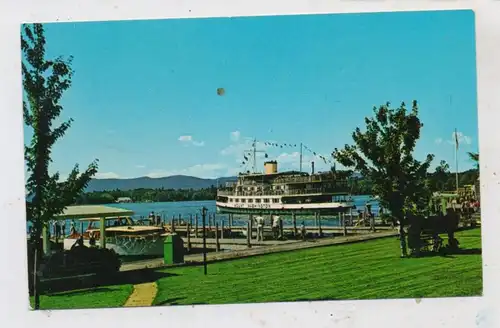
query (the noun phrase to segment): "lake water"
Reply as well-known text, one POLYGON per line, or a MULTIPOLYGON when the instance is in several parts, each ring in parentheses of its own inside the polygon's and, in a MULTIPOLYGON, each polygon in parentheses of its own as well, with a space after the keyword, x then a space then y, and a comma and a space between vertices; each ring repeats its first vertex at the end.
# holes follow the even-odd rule
MULTIPOLYGON (((188 219, 192 215, 194 225, 196 214, 198 214, 198 223, 201 227, 201 211, 203 207, 206 207, 209 214, 213 215, 215 213, 217 222, 224 220, 226 225, 228 221, 228 215, 216 213, 215 201, 190 201, 188 202, 172 202, 150 203, 135 203, 109 204, 105 205, 115 207, 131 210, 135 212, 134 219, 147 218, 150 213, 153 212, 161 217, 169 223, 173 216, 177 219, 180 214, 183 219, 188 219)), ((365 204, 369 201, 371 197, 366 195, 352 197, 357 209, 363 210, 365 204)), ((322 226, 340 226, 339 218, 322 216, 322 226)), ((233 226, 246 226, 246 219, 249 217, 243 215, 239 216, 235 214, 233 221, 233 226)), ((299 225, 303 220, 306 225, 314 225, 314 219, 311 215, 310 217, 296 217, 299 225)), ((378 202, 371 200, 373 214, 377 214, 379 210, 378 202)), ((284 225, 292 225, 292 217, 280 216, 283 220, 284 225)), ((68 219, 65 228, 67 234, 70 228, 70 223, 68 219)), ((76 230, 80 229, 79 225, 75 223, 76 230)))

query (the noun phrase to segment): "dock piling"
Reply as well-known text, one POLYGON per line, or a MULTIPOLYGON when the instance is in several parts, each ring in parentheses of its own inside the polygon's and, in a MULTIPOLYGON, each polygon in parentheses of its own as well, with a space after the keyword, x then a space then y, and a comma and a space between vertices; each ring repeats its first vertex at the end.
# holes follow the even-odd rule
POLYGON ((215 222, 215 231, 216 247, 216 252, 219 252, 220 250, 219 233, 219 227, 218 222, 215 222))
POLYGON ((188 223, 187 228, 187 233, 186 231, 187 239, 187 251, 190 252, 191 250, 191 241, 190 237, 191 233, 190 232, 191 224, 188 223))
POLYGON ((254 238, 253 237, 253 215, 250 215, 249 218, 250 227, 249 231, 250 239, 254 238))
POLYGON ((190 226, 192 227, 193 225, 193 219, 192 214, 188 215, 190 216, 189 221, 190 226))
POLYGON ((221 223, 221 239, 224 239, 224 221, 222 218, 221 223))
POLYGON ((283 234, 283 221, 280 217, 279 222, 279 239, 283 239, 284 235, 283 234))
POLYGON ((175 232, 175 216, 173 215, 171 222, 171 232, 175 232))
POLYGON ((195 238, 198 238, 198 214, 196 214, 195 217, 195 238))
POLYGON ((250 248, 251 248, 251 229, 250 231, 251 227, 250 220, 248 220, 247 225, 247 247, 250 248))
POLYGON ((345 213, 342 213, 342 220, 341 224, 343 228, 343 236, 347 236, 347 226, 345 217, 345 213))
POLYGON ((319 212, 316 213, 317 218, 319 233, 319 237, 322 237, 323 233, 322 234, 321 220, 321 216, 319 212))
POLYGON ((294 211, 292 215, 293 219, 293 232, 295 239, 297 236, 297 231, 296 218, 296 214, 294 211))

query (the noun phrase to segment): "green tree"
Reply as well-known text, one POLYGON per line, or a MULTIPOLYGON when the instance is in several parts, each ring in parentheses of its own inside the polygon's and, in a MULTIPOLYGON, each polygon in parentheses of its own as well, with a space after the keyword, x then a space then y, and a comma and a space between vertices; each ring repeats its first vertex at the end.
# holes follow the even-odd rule
POLYGON ((444 191, 448 181, 450 177, 449 166, 449 165, 446 161, 442 160, 436 168, 434 172, 430 174, 429 181, 430 179, 429 184, 432 191, 444 191))
MULTIPOLYGON (((86 171, 80 174, 78 164, 73 169, 66 180, 61 183, 59 173, 49 174, 49 165, 51 161, 51 150, 56 141, 62 137, 71 125, 72 120, 61 123, 58 127, 54 127, 55 121, 60 115, 63 108, 60 101, 65 91, 70 87, 73 73, 71 66, 71 57, 67 59, 60 57, 53 59, 45 59, 45 49, 46 41, 42 23, 32 25, 24 25, 21 37, 21 45, 23 54, 22 69, 24 95, 23 100, 23 112, 25 125, 33 129, 33 134, 30 144, 25 146, 25 158, 28 174, 26 185, 29 195, 33 196, 32 200, 27 207, 27 219, 32 222, 32 234, 31 239, 35 253, 35 264, 34 273, 38 271, 38 266, 42 251, 41 237, 43 226, 60 213, 69 205, 74 203, 91 178, 97 171, 97 160, 90 164, 86 171)), ((35 277, 34 285, 35 309, 39 308, 39 294, 35 277)))
POLYGON ((479 153, 469 152, 468 153, 469 159, 475 162, 475 168, 477 173, 476 176, 476 180, 479 176, 479 153))
POLYGON ((417 102, 413 101, 412 109, 409 113, 404 103, 398 108, 390 108, 390 103, 373 108, 374 118, 365 118, 366 131, 362 132, 358 126, 352 135, 354 145, 345 145, 343 149, 335 149, 333 153, 334 158, 346 168, 351 168, 361 173, 363 177, 369 179, 372 186, 373 195, 379 196, 381 205, 392 213, 393 219, 400 221, 401 225, 405 224, 405 214, 410 211, 422 214, 427 210, 430 196, 430 190, 426 181, 428 169, 434 157, 430 153, 422 163, 414 158, 413 153, 423 125, 418 118, 418 109, 417 102))
POLYGON ((479 153, 469 152, 468 151, 468 155, 471 160, 475 162, 478 167, 479 161, 479 153))

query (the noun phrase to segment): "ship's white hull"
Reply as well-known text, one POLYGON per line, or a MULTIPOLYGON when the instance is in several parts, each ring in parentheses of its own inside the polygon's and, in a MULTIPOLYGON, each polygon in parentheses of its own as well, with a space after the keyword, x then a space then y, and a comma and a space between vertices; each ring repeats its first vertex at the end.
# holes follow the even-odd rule
POLYGON ((271 203, 236 203, 216 202, 217 210, 222 213, 249 213, 253 212, 258 213, 298 213, 302 214, 319 212, 320 213, 326 213, 345 212, 353 208, 354 202, 341 202, 313 203, 293 204, 271 203))
MULTIPOLYGON (((113 249, 119 256, 163 256, 163 238, 159 235, 158 237, 145 239, 138 237, 116 237, 109 238, 106 242, 106 249, 113 249)), ((64 249, 69 250, 75 243, 77 239, 71 238, 64 238, 64 249)), ((84 240, 84 245, 88 247, 90 246, 88 239, 84 240)), ((100 247, 100 241, 96 239, 96 246, 100 247)))

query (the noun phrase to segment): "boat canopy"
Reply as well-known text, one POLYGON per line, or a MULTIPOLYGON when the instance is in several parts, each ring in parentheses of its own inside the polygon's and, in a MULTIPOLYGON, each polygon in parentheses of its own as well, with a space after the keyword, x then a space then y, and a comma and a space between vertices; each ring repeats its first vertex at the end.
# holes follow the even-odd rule
POLYGON ((115 219, 119 217, 129 217, 135 214, 133 211, 121 208, 114 207, 101 205, 80 205, 76 206, 67 206, 63 213, 54 217, 55 220, 78 219, 86 219, 87 221, 98 218, 97 219, 103 218, 107 219, 110 218, 115 219))

